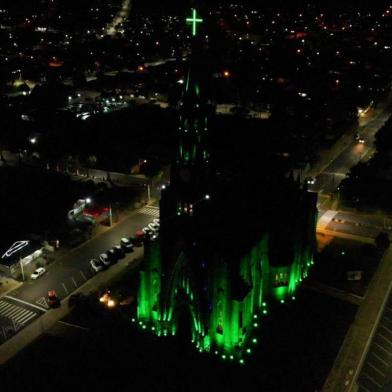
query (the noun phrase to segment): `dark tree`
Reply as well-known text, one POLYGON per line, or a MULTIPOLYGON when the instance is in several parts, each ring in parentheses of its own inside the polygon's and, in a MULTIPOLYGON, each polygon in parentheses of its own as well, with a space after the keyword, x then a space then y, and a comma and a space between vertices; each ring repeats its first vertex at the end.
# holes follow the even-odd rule
POLYGON ((390 241, 389 236, 386 232, 381 232, 376 236, 375 240, 375 244, 379 250, 384 250, 388 249, 390 245, 390 241))

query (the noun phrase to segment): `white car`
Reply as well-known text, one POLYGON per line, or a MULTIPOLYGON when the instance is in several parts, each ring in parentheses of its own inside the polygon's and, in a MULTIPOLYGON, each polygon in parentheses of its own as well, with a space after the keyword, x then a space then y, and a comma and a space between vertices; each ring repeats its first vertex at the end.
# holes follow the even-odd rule
POLYGON ((99 261, 103 262, 101 263, 108 267, 109 265, 110 267, 111 263, 109 257, 106 253, 103 253, 99 255, 99 261))
POLYGON ((124 237, 125 238, 121 238, 120 243, 121 246, 127 251, 132 251, 133 249, 133 244, 129 239, 124 237))
POLYGON ((308 185, 314 185, 316 181, 316 179, 312 177, 308 177, 306 180, 308 185))
POLYGON ((102 270, 103 268, 102 264, 96 259, 92 259, 91 261, 90 259, 90 265, 95 272, 98 272, 102 270))
POLYGON ((46 272, 45 268, 41 267, 39 268, 38 268, 31 274, 30 278, 34 280, 38 279, 41 276, 46 272))
POLYGON ((152 229, 148 227, 145 227, 141 230, 146 234, 147 234, 151 235, 153 231, 152 229))
POLYGON ((148 228, 149 228, 154 232, 158 230, 159 229, 159 225, 158 225, 154 223, 150 223, 149 225, 148 223, 148 228))

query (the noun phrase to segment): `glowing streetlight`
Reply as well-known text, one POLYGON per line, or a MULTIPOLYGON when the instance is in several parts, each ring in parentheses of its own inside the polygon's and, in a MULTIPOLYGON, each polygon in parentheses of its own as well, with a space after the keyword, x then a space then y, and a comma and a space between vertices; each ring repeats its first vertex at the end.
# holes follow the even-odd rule
POLYGON ((37 140, 35 137, 33 137, 29 139, 30 143, 35 144, 37 140))
POLYGON ((92 200, 90 200, 92 199, 88 197, 85 199, 86 203, 86 204, 90 204, 92 200))

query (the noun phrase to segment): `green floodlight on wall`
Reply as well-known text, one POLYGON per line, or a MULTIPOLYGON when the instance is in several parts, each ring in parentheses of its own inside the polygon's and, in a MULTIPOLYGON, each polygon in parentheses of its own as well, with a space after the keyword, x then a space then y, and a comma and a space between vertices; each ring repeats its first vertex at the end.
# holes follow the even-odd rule
POLYGON ((199 18, 197 18, 196 14, 196 9, 192 9, 192 18, 186 18, 187 25, 188 24, 192 24, 192 35, 195 36, 196 36, 197 31, 197 23, 199 23, 203 22, 203 19, 199 18))

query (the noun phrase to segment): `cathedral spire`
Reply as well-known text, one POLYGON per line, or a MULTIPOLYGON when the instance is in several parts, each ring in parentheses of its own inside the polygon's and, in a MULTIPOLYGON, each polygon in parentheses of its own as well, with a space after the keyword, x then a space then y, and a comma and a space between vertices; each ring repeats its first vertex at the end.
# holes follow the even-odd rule
MULTIPOLYGON (((205 77, 205 71, 203 49, 203 43, 200 39, 198 27, 203 20, 198 14, 196 9, 192 9, 192 16, 185 19, 192 29, 191 45, 192 49, 189 57, 186 78, 179 108, 178 137, 178 149, 176 163, 172 165, 171 174, 171 186, 179 204, 192 206, 195 201, 200 200, 205 194, 209 194, 209 190, 211 183, 210 155, 208 145, 208 117, 211 112, 204 93, 205 77)), ((185 209, 181 207, 181 211, 185 209)))

